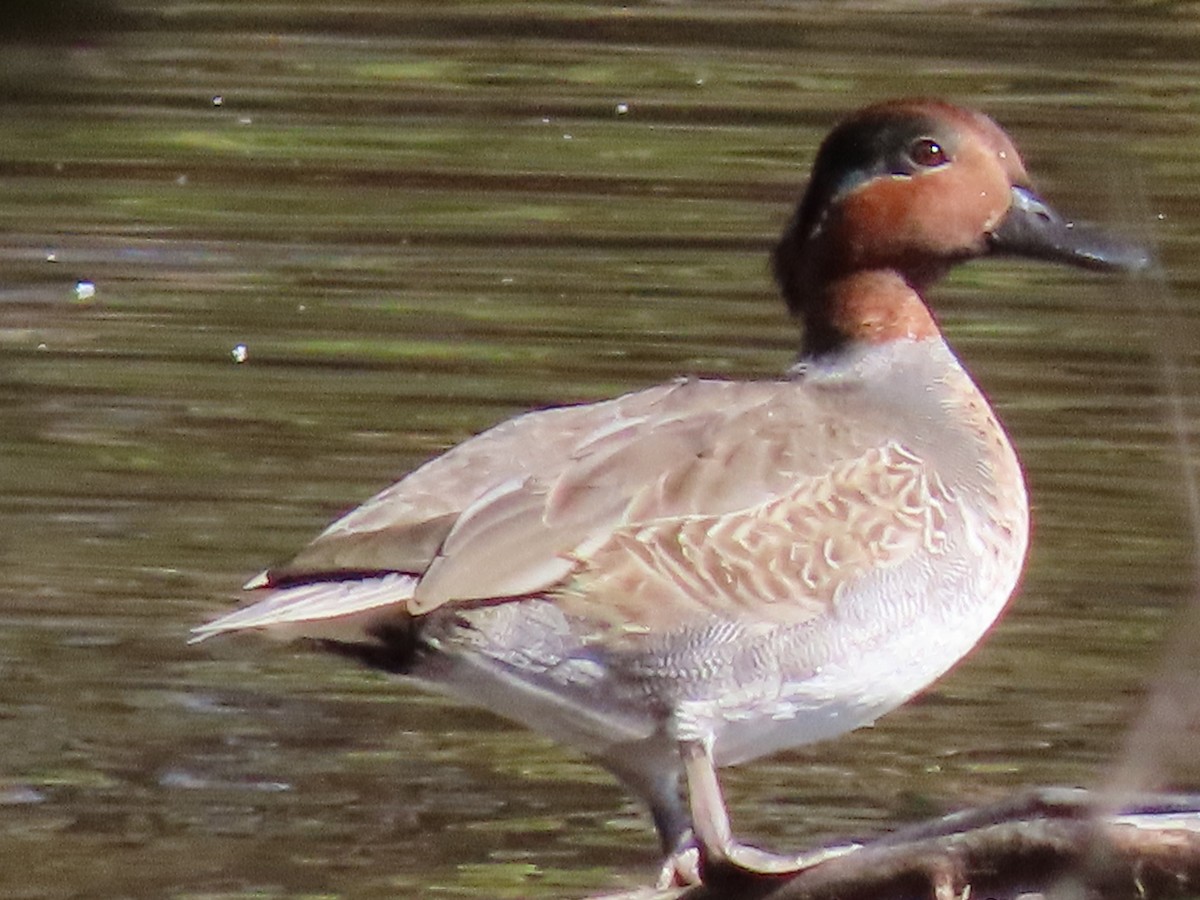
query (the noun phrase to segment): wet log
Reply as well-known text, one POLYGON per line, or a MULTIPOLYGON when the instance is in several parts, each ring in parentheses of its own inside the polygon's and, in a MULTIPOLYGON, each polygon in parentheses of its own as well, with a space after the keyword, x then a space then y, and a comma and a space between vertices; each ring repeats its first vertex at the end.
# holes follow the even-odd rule
POLYGON ((1127 798, 1117 805, 1109 798, 1070 789, 1042 789, 1001 804, 961 812, 894 832, 863 844, 859 849, 804 870, 782 876, 753 876, 741 871, 713 869, 704 873, 705 885, 693 888, 623 894, 622 900, 896 900, 1014 900, 1042 896, 1070 897, 1074 900, 1147 900, 1200 896, 1200 795, 1171 794, 1127 798))

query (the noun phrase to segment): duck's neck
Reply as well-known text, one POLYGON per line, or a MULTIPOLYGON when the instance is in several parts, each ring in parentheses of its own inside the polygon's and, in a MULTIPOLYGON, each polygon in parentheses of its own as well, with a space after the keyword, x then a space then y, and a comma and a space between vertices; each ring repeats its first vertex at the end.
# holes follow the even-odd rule
POLYGON ((938 336, 938 328, 921 294, 921 286, 913 284, 896 269, 881 269, 855 271, 810 287, 802 301, 791 308, 800 310, 804 330, 801 358, 813 358, 841 351, 852 345, 881 344, 899 340, 921 340, 938 336))

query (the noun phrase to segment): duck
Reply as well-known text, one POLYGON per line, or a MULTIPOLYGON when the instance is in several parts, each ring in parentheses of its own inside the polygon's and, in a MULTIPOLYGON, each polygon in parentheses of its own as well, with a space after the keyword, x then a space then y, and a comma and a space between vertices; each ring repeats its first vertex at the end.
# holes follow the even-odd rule
POLYGON ((943 337, 927 301, 928 290, 953 266, 985 256, 1023 257, 1104 272, 1136 272, 1148 264, 1141 247, 1064 218, 1035 192, 1013 140, 987 115, 934 98, 878 102, 849 115, 819 144, 809 182, 772 255, 772 271, 788 310, 802 327, 797 362, 778 376, 749 381, 688 377, 598 402, 534 410, 497 425, 438 455, 329 525, 294 557, 248 582, 255 602, 193 629, 193 642, 237 631, 307 643, 494 711, 587 754, 647 803, 665 856, 659 882, 687 885, 721 870, 771 875, 799 871, 854 846, 780 855, 736 840, 720 786, 718 769, 865 727, 930 685, 970 651, 995 622, 1018 586, 1030 539, 1029 499, 1020 460, 992 407, 943 337))

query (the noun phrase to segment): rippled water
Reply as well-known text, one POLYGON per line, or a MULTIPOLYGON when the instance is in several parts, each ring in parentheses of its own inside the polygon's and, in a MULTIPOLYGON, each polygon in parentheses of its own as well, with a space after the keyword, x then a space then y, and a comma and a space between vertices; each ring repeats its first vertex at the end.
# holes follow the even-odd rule
POLYGON ((1189 588, 1192 544, 1154 350, 1170 351, 1187 428, 1196 429, 1200 319, 1197 11, 1191 4, 958 3, 334 4, 219 3, 126 7, 110 30, 0 46, 0 554, 0 894, 16 897, 580 896, 648 881, 658 856, 648 819, 602 771, 485 713, 433 699, 334 660, 246 639, 186 647, 186 629, 227 607, 244 578, 293 552, 330 518, 448 445, 529 406, 604 397, 684 373, 769 376, 789 364, 797 339, 770 285, 764 256, 790 210, 822 132, 846 110, 890 94, 933 93, 987 109, 1014 133, 1046 194, 1062 208, 1153 237, 1179 305, 1169 321, 1154 313, 1161 289, 1039 267, 989 261, 958 272, 936 297, 946 332, 1007 423, 1027 465, 1037 511, 1033 555, 1019 600, 982 647, 938 686, 873 729, 732 771, 726 779, 739 832, 777 848, 874 830, 1035 783, 1103 784, 1159 664, 1161 642, 1189 588), (77 299, 78 281, 94 283, 95 297, 77 299))

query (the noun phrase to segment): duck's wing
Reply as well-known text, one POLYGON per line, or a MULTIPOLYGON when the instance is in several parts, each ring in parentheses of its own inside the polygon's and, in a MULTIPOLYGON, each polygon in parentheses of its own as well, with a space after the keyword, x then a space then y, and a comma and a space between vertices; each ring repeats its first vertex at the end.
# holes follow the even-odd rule
MULTIPOLYGON (((505 540, 525 542, 516 527, 532 516, 551 528, 565 521, 559 514, 582 506, 599 527, 623 502, 612 490, 621 479, 626 493, 657 477, 681 454, 695 445, 715 414, 702 408, 706 399, 716 405, 734 384, 710 381, 679 381, 603 402, 537 411, 513 418, 466 441, 430 461, 331 524, 292 560, 259 576, 262 586, 323 578, 339 573, 401 571, 421 577, 445 577, 444 557, 487 545, 498 556, 505 540), (608 489, 603 495, 581 496, 602 483, 608 489)), ((485 564, 488 585, 460 595, 463 600, 528 592, 513 581, 540 586, 544 580, 528 568, 534 562, 524 554, 485 564)), ((560 533, 556 541, 569 549, 569 536, 560 533)), ((436 579, 421 589, 429 597, 436 579)))
MULTIPOLYGON (((580 578, 620 587, 641 572, 643 594, 677 590, 681 574, 644 561, 664 548, 698 542, 684 569, 725 540, 729 547, 742 544, 759 516, 785 516, 841 491, 852 506, 873 488, 855 473, 889 461, 868 456, 880 436, 847 426, 844 418, 796 382, 729 382, 695 380, 674 383, 601 403, 536 412, 513 419, 462 444, 430 462, 331 525, 290 563, 268 572, 250 586, 274 589, 263 602, 201 627, 199 637, 229 630, 264 627, 345 614, 364 620, 399 604, 411 616, 448 604, 563 591, 577 598, 607 596, 611 591, 579 591, 580 578), (384 583, 387 573, 407 576, 384 583), (740 533, 730 517, 743 517, 740 533)), ((703 594, 707 573, 691 573, 691 595, 703 594)))

